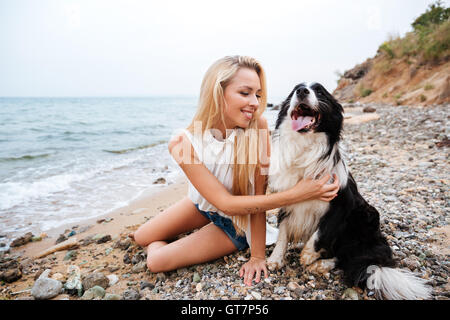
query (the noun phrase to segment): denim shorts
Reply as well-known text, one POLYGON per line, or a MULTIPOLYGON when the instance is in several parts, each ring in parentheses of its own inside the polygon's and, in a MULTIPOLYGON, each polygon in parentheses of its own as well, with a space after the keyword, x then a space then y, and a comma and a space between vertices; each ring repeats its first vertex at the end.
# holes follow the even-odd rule
POLYGON ((243 250, 249 247, 247 240, 245 235, 242 236, 237 234, 236 230, 233 224, 231 219, 223 217, 217 213, 213 212, 209 212, 203 211, 199 209, 198 204, 195 204, 196 207, 203 216, 204 216, 225 232, 226 234, 231 240, 238 250, 243 250))

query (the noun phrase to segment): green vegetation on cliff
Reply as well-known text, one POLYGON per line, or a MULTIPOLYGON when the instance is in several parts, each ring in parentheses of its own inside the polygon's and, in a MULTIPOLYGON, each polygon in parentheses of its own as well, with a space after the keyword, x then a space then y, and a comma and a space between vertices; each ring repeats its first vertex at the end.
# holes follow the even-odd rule
MULTIPOLYGON (((388 61, 397 58, 416 58, 420 64, 431 63, 437 63, 448 60, 450 56, 450 7, 444 7, 441 1, 437 1, 429 6, 425 13, 421 15, 412 23, 413 31, 408 33, 403 37, 392 38, 385 42, 379 47, 379 51, 387 57, 388 61)), ((379 66, 380 70, 385 72, 389 71, 389 62, 379 66)))

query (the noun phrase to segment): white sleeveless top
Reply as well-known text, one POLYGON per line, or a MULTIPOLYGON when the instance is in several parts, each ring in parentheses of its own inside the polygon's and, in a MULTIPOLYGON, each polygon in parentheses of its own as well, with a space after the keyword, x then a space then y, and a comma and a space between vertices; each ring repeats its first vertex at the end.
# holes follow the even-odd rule
MULTIPOLYGON (((223 141, 216 139, 213 134, 215 129, 205 130, 203 136, 199 135, 193 135, 188 130, 184 129, 183 131, 191 143, 198 158, 206 167, 225 187, 232 194, 233 173, 234 139, 236 135, 236 130, 233 130, 223 141)), ((197 190, 188 179, 189 183, 188 192, 188 196, 193 203, 198 205, 198 208, 203 211, 209 211, 214 212, 230 220, 230 217, 207 201, 197 190)), ((270 245, 276 242, 279 230, 271 226, 266 222, 266 245, 270 245)), ((248 216, 247 230, 245 232, 248 244, 251 245, 251 231, 250 216, 248 216)), ((254 181, 250 178, 251 186, 251 194, 254 194, 254 181)), ((217 136, 222 134, 217 130, 217 136)))

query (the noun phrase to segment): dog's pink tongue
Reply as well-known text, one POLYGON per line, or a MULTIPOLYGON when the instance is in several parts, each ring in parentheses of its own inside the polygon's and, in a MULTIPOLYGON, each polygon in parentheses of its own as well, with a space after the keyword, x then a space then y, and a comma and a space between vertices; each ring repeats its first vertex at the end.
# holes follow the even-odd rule
POLYGON ((295 131, 301 130, 309 124, 310 124, 313 118, 314 117, 308 116, 304 116, 306 117, 298 117, 296 120, 292 119, 292 129, 295 131))

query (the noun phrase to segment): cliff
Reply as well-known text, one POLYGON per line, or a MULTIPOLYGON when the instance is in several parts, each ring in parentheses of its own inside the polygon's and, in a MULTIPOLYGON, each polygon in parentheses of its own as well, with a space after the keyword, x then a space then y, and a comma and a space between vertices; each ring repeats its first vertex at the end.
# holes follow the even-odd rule
POLYGON ((379 102, 397 105, 424 105, 450 103, 450 21, 448 17, 450 9, 442 7, 440 1, 430 6, 429 10, 412 23, 414 30, 403 37, 392 37, 380 46, 375 56, 345 72, 338 81, 338 85, 333 94, 341 102, 354 102, 358 101, 362 103, 379 102), (438 18, 436 12, 439 8, 438 18))

